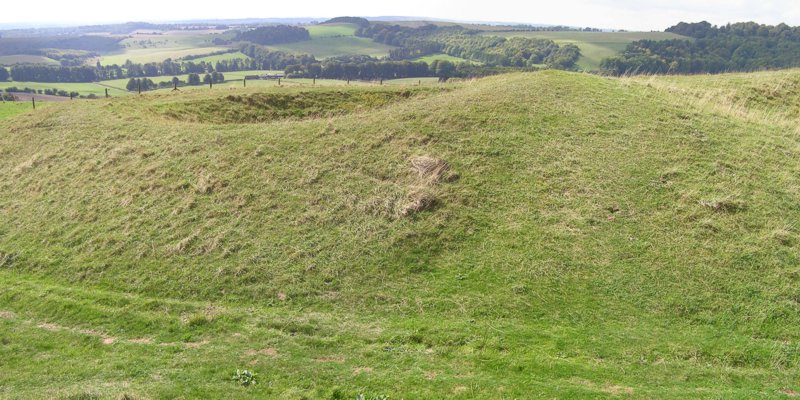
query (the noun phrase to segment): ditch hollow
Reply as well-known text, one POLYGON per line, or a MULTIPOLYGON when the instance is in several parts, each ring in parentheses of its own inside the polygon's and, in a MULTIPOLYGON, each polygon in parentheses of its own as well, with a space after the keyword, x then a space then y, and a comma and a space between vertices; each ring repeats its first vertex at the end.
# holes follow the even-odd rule
POLYGON ((346 90, 324 91, 305 91, 286 93, 261 93, 229 95, 217 98, 193 100, 156 105, 153 111, 168 118, 178 121, 218 124, 239 123, 262 123, 285 119, 297 119, 322 118, 376 109, 423 95, 439 91, 444 89, 389 89, 387 90, 346 90))

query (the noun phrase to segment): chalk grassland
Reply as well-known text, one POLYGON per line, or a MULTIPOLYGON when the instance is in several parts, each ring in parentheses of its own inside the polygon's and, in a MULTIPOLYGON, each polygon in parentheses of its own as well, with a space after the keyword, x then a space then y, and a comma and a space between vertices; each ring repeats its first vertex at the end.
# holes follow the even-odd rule
POLYGON ((42 56, 19 54, 21 55, 6 55, 0 56, 0 66, 12 66, 18 64, 33 64, 56 65, 60 65, 59 62, 50 58, 42 56))
POLYGON ((0 119, 0 398, 61 398, 345 398, 486 398, 783 399, 800 393, 800 312, 798 305, 800 158, 796 125, 756 115, 783 113, 782 96, 793 105, 800 71, 784 75, 754 74, 750 87, 775 97, 763 108, 757 100, 742 103, 749 115, 727 112, 711 102, 696 102, 699 93, 723 85, 735 93, 739 76, 681 78, 617 79, 547 70, 425 87, 334 87, 165 92, 107 100, 57 103, 27 115, 0 119), (237 368, 257 371, 259 384, 246 389, 230 379, 237 368))
POLYGON ((663 32, 536 32, 511 31, 507 32, 488 32, 483 34, 487 35, 507 37, 527 37, 549 39, 561 44, 573 44, 581 48, 582 56, 578 63, 579 67, 586 70, 595 70, 599 69, 601 61, 605 58, 613 56, 624 50, 629 43, 639 40, 666 40, 680 38, 685 38, 679 35, 663 32))

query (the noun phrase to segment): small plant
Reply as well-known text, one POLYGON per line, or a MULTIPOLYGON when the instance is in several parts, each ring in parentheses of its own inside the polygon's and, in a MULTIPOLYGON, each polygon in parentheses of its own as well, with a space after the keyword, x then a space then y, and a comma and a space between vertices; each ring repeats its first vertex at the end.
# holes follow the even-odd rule
POLYGON ((246 387, 257 384, 257 375, 255 372, 247 370, 240 370, 238 368, 232 379, 233 381, 237 382, 241 385, 246 387))
POLYGON ((388 396, 384 395, 377 395, 367 399, 366 395, 362 394, 358 394, 356 397, 356 400, 389 400, 388 396))

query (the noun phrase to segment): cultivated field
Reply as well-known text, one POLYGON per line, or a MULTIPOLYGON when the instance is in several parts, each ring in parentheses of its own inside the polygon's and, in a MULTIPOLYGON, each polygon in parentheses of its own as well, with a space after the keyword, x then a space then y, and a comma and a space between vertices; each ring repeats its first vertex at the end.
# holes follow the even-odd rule
POLYGON ((0 397, 10 399, 291 398, 352 399, 357 397, 488 399, 506 398, 783 399, 800 392, 800 313, 798 309, 800 158, 796 120, 800 71, 707 77, 606 78, 587 74, 547 71, 444 84, 331 87, 258 87, 156 92, 107 100, 54 103, 37 111, 0 119, 0 397), (238 368, 257 372, 258 385, 246 387, 231 379, 238 368))
POLYGON ((675 34, 663 32, 537 32, 510 31, 506 32, 489 32, 484 35, 511 37, 527 37, 549 39, 559 44, 574 44, 581 49, 582 56, 578 63, 579 67, 586 70, 598 70, 603 59, 613 56, 624 50, 629 43, 639 40, 665 40, 684 37, 675 34))
POLYGON ((142 32, 134 34, 120 42, 123 49, 116 53, 103 55, 100 59, 102 65, 111 65, 115 64, 122 65, 128 60, 137 63, 160 62, 170 58, 174 60, 191 55, 202 55, 224 50, 227 48, 214 45, 213 40, 218 37, 225 37, 220 31, 168 31, 155 34, 142 32))

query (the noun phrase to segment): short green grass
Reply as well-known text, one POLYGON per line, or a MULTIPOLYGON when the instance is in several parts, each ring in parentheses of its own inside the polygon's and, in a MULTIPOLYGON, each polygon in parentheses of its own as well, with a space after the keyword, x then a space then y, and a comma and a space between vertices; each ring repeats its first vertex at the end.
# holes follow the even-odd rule
MULTIPOLYGON (((32 104, 26 101, 27 102, 0 102, 0 119, 8 118, 16 115, 28 112, 32 112, 32 104)), ((45 107, 47 103, 37 103, 37 108, 45 107)))
POLYGON ((666 40, 684 37, 675 34, 664 32, 537 32, 509 31, 507 32, 488 32, 483 35, 510 37, 525 37, 549 39, 561 44, 573 44, 581 48, 582 56, 578 63, 579 67, 585 70, 598 70, 603 59, 619 53, 631 42, 639 40, 666 40))
POLYGON ((320 37, 312 37, 312 40, 285 44, 268 46, 271 48, 292 53, 305 54, 310 54, 320 59, 338 56, 353 55, 367 55, 377 57, 381 57, 388 56, 389 52, 393 47, 372 41, 371 39, 352 36, 322 36, 320 37))
MULTIPOLYGON (((158 112, 161 108, 241 96, 243 110, 260 106, 259 95, 272 94, 303 111, 306 98, 332 88, 285 87, 151 93, 96 101, 55 103, 32 114, 0 119, 0 397, 12 399, 48 398, 289 398, 352 399, 356 397, 488 399, 504 398, 783 399, 800 392, 799 228, 800 150, 793 121, 766 117, 793 106, 798 70, 784 75, 752 74, 752 87, 780 87, 766 106, 754 99, 741 104, 746 114, 696 100, 698 91, 737 87, 741 75, 719 77, 620 79, 552 71, 443 84, 425 94, 331 115, 232 124, 229 119, 191 122, 158 112), (259 384, 246 388, 231 379, 238 368, 257 372, 259 384)), ((382 88, 338 87, 371 105, 365 94, 382 88)), ((183 112, 219 112, 188 107, 183 112)))
POLYGON ((327 24, 323 25, 319 25, 307 26, 305 27, 309 32, 313 40, 314 39, 328 37, 350 36, 354 36, 358 26, 351 24, 327 24))

